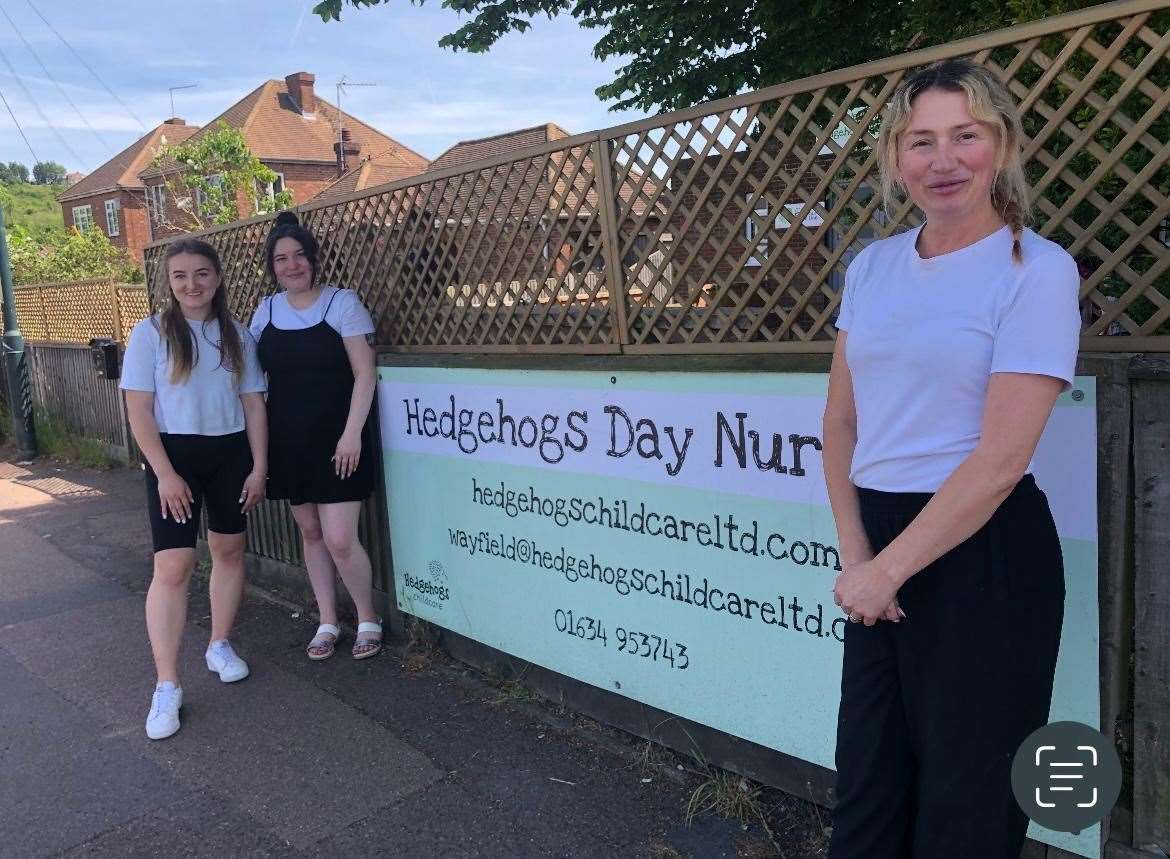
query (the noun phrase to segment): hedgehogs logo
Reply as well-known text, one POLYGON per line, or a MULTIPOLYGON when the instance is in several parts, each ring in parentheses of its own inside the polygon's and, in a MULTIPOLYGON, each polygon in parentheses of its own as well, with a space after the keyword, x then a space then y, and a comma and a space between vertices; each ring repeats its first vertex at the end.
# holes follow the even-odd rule
POLYGON ((416 576, 410 572, 405 572, 403 582, 404 596, 413 603, 426 605, 439 610, 443 609, 445 604, 450 598, 450 588, 449 579, 445 569, 439 561, 433 560, 429 562, 425 576, 416 576))

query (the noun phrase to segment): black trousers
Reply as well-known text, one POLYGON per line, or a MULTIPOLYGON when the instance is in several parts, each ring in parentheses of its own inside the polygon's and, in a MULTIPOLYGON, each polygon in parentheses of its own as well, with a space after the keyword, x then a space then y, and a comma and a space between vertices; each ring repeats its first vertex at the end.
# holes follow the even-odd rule
MULTIPOLYGON (((907 616, 900 624, 846 625, 836 754, 837 788, 829 859, 1019 859, 1028 822, 1011 793, 1010 770, 1015 750, 1032 731, 1047 723, 1064 609, 1063 559, 1046 497, 1030 475, 1024 478, 981 530, 909 580, 899 591, 898 599, 907 616)), ((874 552, 880 551, 904 530, 930 499, 930 494, 890 493, 859 489, 862 519, 874 552)))

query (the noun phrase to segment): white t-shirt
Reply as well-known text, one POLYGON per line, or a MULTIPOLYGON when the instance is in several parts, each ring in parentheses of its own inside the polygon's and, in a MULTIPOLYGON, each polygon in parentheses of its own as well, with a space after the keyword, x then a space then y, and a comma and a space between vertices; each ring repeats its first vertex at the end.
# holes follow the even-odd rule
POLYGON ((265 392, 267 385, 257 357, 256 340, 240 323, 234 322, 241 339, 245 365, 236 388, 234 374, 222 366, 219 348, 219 324, 217 320, 203 322, 187 320, 196 340, 195 362, 188 379, 177 385, 170 381, 171 368, 166 344, 155 317, 148 317, 134 326, 124 354, 120 388, 124 390, 154 392, 154 419, 160 432, 217 436, 239 432, 245 430, 245 418, 239 394, 265 392))
POLYGON ((1011 258, 1012 234, 1007 226, 969 246, 934 258, 922 259, 915 246, 921 227, 873 244, 860 253, 848 268, 837 328, 848 332, 845 354, 854 390, 858 435, 850 476, 856 486, 891 492, 935 492, 979 443, 987 388, 993 372, 1040 374, 1062 379, 1067 387, 1073 383, 1081 323, 1078 306, 1079 274, 1074 260, 1061 247, 1026 229, 1022 237, 1023 264, 1011 258))
POLYGON ((304 310, 299 310, 290 305, 286 294, 282 292, 263 298, 253 316, 249 328, 258 340, 270 318, 275 328, 289 330, 301 330, 315 326, 323 320, 343 337, 371 334, 376 330, 371 316, 354 291, 335 287, 324 287, 315 302, 304 310))

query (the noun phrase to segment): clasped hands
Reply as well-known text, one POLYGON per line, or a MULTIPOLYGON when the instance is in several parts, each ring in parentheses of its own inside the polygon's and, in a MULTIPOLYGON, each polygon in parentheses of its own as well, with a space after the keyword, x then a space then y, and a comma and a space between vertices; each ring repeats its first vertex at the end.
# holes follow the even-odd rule
POLYGON ((880 620, 898 622, 906 616, 899 605, 896 596, 900 584, 873 559, 851 564, 847 562, 836 580, 833 589, 835 603, 844 611, 852 622, 860 622, 869 627, 880 620))

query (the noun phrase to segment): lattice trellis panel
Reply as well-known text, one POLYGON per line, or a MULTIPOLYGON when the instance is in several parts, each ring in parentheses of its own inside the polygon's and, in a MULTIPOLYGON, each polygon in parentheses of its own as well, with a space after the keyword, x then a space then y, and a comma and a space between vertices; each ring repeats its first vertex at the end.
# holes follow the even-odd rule
MULTIPOLYGON (((1102 6, 749 94, 605 131, 402 181, 335 204, 304 208, 306 222, 322 242, 322 280, 357 289, 376 318, 378 346, 403 351, 594 351, 659 352, 829 351, 846 267, 866 244, 921 222, 909 202, 890 214, 880 210, 875 146, 883 106, 906 73, 925 63, 952 56, 973 56, 1000 74, 1019 102, 1025 123, 1027 172, 1036 196, 1035 229, 1068 248, 1082 270, 1083 349, 1170 350, 1170 0, 1135 0, 1102 6)), ((207 233, 223 255, 234 309, 245 320, 268 286, 261 250, 269 222, 254 219, 207 233)), ((147 265, 158 290, 163 248, 148 248, 147 265)))
POLYGON ((377 321, 379 342, 420 349, 478 349, 508 347, 585 351, 611 350, 616 344, 601 250, 602 221, 595 186, 594 159, 585 147, 570 148, 405 187, 308 212, 306 223, 324 242, 321 279, 357 288, 377 321))
POLYGON ((146 315, 146 290, 144 286, 131 284, 114 284, 106 280, 90 280, 53 284, 41 284, 16 287, 14 291, 16 312, 25 339, 86 344, 91 338, 106 337, 121 341, 127 337, 133 325, 146 315))

